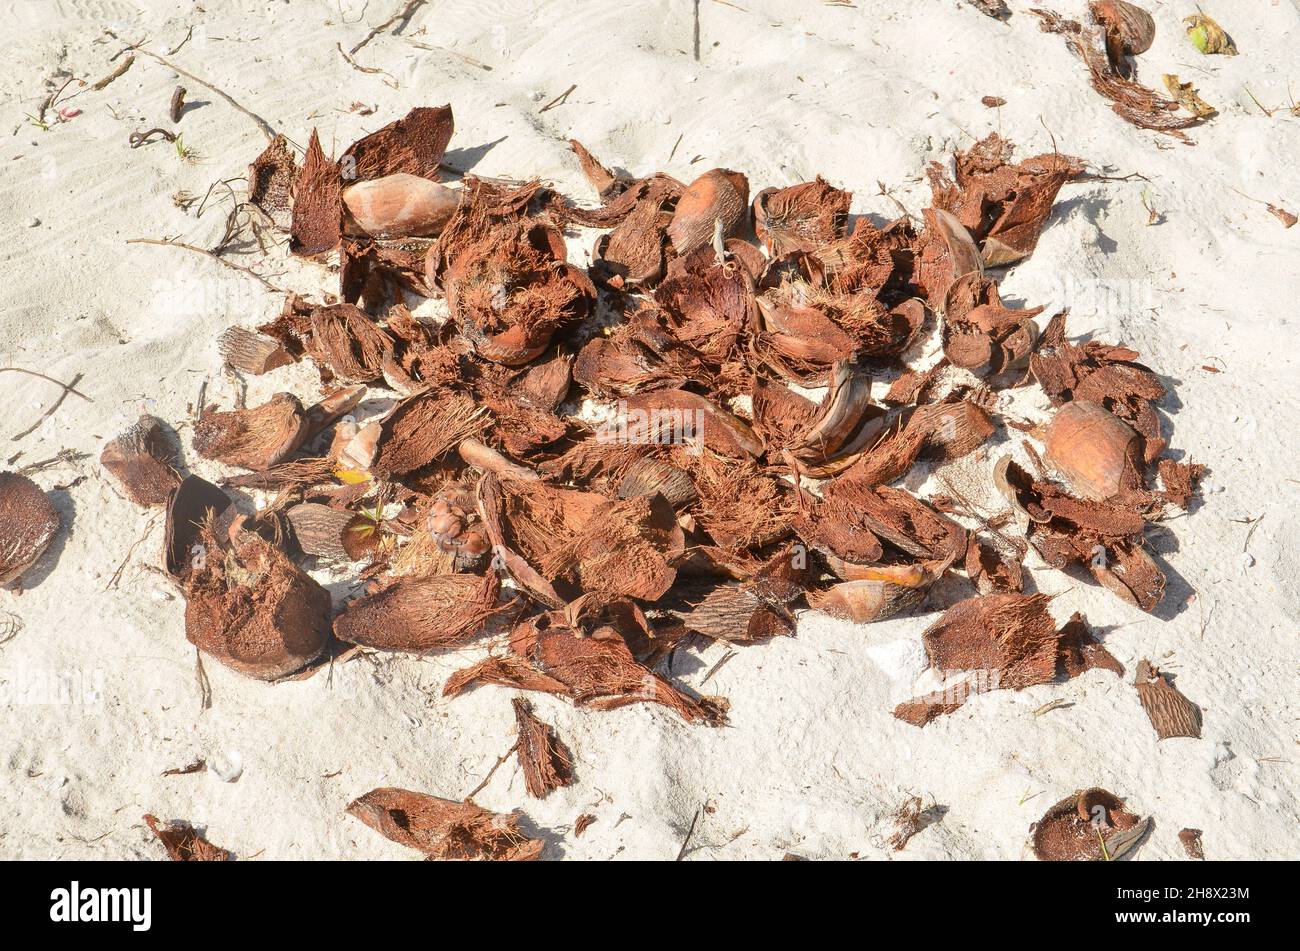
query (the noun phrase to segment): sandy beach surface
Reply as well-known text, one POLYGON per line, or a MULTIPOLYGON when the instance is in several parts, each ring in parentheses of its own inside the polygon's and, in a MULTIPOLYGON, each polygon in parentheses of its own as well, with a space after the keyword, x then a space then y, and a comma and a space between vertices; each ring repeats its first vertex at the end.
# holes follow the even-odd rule
MULTIPOLYGON (((481 175, 541 179, 589 206, 597 201, 566 141, 575 137, 612 167, 688 179, 716 165, 745 171, 754 189, 824 178, 854 193, 852 212, 880 223, 929 205, 925 167, 997 130, 1025 157, 1054 148, 1084 158, 1093 177, 1064 186, 1035 252, 1001 281, 1005 300, 1070 311, 1070 335, 1132 346, 1172 391, 1160 408, 1175 454, 1209 466, 1200 497, 1147 536, 1170 581, 1162 605, 1148 616, 1086 580, 1027 561, 1058 622, 1081 610, 1128 673, 1094 670, 1069 682, 987 693, 920 730, 891 716, 925 665, 920 633, 965 589, 941 584, 921 612, 864 626, 801 610, 797 635, 739 649, 718 642, 679 652, 662 672, 689 689, 730 699, 726 728, 695 727, 650 704, 596 713, 543 694, 530 697, 576 755, 576 783, 536 801, 512 757, 474 798, 499 813, 518 809, 550 859, 675 859, 691 832, 685 859, 1029 859, 1028 826, 1071 790, 1103 785, 1155 822, 1139 860, 1186 860, 1177 832, 1200 828, 1208 859, 1300 857, 1297 680, 1300 628, 1297 303, 1300 227, 1286 229, 1265 204, 1300 210, 1300 118, 1291 112, 1300 10, 1291 0, 1201 4, 1233 34, 1240 56, 1201 56, 1179 25, 1196 4, 1147 0, 1159 33, 1139 64, 1146 84, 1176 72, 1220 111, 1184 144, 1125 124, 1088 84, 1086 71, 1018 0, 1003 23, 958 0, 699 2, 698 53, 692 0, 438 0, 370 40, 349 63, 343 54, 404 5, 396 0, 320 2, 61 0, 9 4, 0 80, 4 141, 0 164, 0 365, 38 371, 77 388, 28 435, 61 388, 23 373, 0 373, 2 468, 14 469, 70 453, 32 476, 53 498, 64 527, 18 593, 0 590, 0 858, 162 858, 141 815, 190 820, 242 859, 418 859, 343 813, 348 801, 380 785, 460 798, 476 788, 515 740, 510 690, 487 686, 450 701, 440 694, 446 676, 485 654, 481 646, 421 658, 377 653, 301 682, 267 686, 208 661, 212 706, 202 706, 179 593, 158 571, 164 519, 129 502, 97 462, 104 442, 145 411, 175 425, 189 470, 213 480, 230 470, 198 458, 188 445, 198 397, 230 407, 239 387, 222 369, 214 338, 231 323, 252 327, 279 312, 283 297, 200 254, 126 241, 169 237, 208 248, 221 237, 233 190, 266 142, 256 122, 209 89, 143 53, 148 49, 218 88, 299 145, 316 129, 328 152, 422 105, 452 104, 457 127, 446 162, 481 175), (1202 738, 1157 741, 1131 681, 1142 657, 1160 664, 1205 714, 1202 738), (928 826, 895 853, 892 816, 911 795, 934 807, 928 826), (188 159, 166 140, 131 149, 128 136, 157 126, 180 133, 188 159), (112 72, 130 44, 142 44, 130 69, 99 91, 91 85, 112 72), (71 78, 45 129, 27 117, 71 78), (167 116, 178 83, 189 101, 179 124, 167 116), (205 772, 163 776, 201 758, 205 772)), ((945 478, 996 511, 989 470, 1020 438, 1002 430, 980 450, 938 471, 919 465, 905 485, 927 495, 945 478)), ((288 288, 317 295, 334 275, 254 243, 229 257, 288 288)), ((250 406, 284 389, 313 398, 320 380, 305 362, 247 380, 250 406)), ((1045 419, 1047 401, 1036 389, 1007 396, 1020 418, 1045 419)), ((355 576, 318 571, 337 603, 360 590, 355 576)), ((596 232, 574 232, 569 259, 587 264, 596 232)), ((1043 0, 1062 14, 1082 15, 1079 0, 1043 0)), ((914 355, 933 363, 937 338, 914 355)))

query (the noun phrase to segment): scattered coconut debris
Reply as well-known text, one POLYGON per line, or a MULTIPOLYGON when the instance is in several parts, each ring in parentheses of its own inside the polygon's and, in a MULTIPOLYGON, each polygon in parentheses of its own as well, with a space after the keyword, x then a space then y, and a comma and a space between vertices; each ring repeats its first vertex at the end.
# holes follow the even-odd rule
POLYGON ((517 816, 492 813, 472 803, 445 799, 422 793, 391 787, 373 789, 348 805, 347 812, 383 836, 401 845, 420 851, 429 859, 461 860, 534 861, 540 856, 544 843, 542 839, 530 839, 519 829, 517 816))

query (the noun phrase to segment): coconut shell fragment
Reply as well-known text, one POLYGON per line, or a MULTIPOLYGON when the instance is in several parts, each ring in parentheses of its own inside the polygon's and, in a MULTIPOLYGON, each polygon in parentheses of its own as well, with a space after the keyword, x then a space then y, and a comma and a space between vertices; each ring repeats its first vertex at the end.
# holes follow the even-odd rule
POLYGON ((185 581, 187 639, 201 650, 237 672, 259 680, 278 680, 301 669, 324 653, 330 641, 331 595, 276 547, 251 532, 239 532, 226 551, 221 548, 209 525, 202 530, 200 545, 185 581))
POLYGON ((338 246, 342 226, 341 171, 338 163, 326 158, 317 133, 314 128, 295 184, 290 231, 290 251, 302 257, 316 257, 332 250, 338 246))
POLYGON ((279 230, 288 232, 291 228, 293 217, 292 207, 294 190, 299 172, 292 152, 284 135, 277 135, 249 167, 248 182, 249 201, 267 216, 279 230))
POLYGON ((1128 810, 1124 801, 1104 789, 1093 788, 1074 793, 1054 805, 1031 827, 1033 851, 1037 859, 1044 861, 1112 861, 1121 858, 1139 845, 1150 826, 1150 818, 1140 818, 1128 810))
POLYGON ((529 794, 537 798, 544 798, 557 788, 569 785, 574 781, 572 753, 558 737, 553 727, 544 723, 535 716, 531 702, 521 698, 514 698, 512 702, 518 733, 516 752, 529 794))
POLYGON ((238 326, 229 328, 219 336, 217 342, 218 350, 227 366, 255 375, 260 375, 294 362, 294 357, 289 354, 279 342, 238 326))
POLYGON ((147 507, 165 504, 182 480, 174 467, 175 453, 164 432, 162 421, 144 413, 135 423, 105 445, 100 458, 101 465, 115 477, 127 495, 135 504, 147 507))
POLYGON ((755 196, 753 207, 754 231, 774 259, 798 251, 809 252, 844 236, 852 197, 851 193, 835 188, 819 177, 815 181, 778 189, 765 189, 755 196))
POLYGON ((15 582, 42 557, 51 544, 60 527, 60 516, 47 496, 31 479, 16 473, 0 472, 0 585, 9 585, 15 582))
POLYGON ((233 856, 231 852, 212 844, 189 823, 180 820, 164 823, 152 815, 147 814, 142 819, 163 845, 171 861, 209 861, 222 862, 230 860, 233 856))
POLYGON ((1194 860, 1205 860, 1202 842, 1202 830, 1186 828, 1179 832, 1178 837, 1188 857, 1194 860))
POLYGON ((453 860, 529 861, 539 858, 544 845, 542 839, 530 839, 520 830, 518 816, 493 813, 471 802, 461 802, 394 787, 382 787, 370 791, 348 805, 347 812, 386 838, 423 853, 428 859, 453 860))
POLYGON ((482 633, 489 621, 502 612, 497 604, 498 582, 495 574, 480 577, 472 574, 454 574, 396 578, 373 593, 350 603, 334 621, 334 633, 342 641, 372 648, 418 653, 460 645, 482 633))
POLYGON ((341 197, 348 216, 344 227, 377 238, 435 237, 440 234, 459 204, 460 192, 439 183, 405 173, 397 173, 368 181, 358 182, 343 189, 341 197))
POLYGON ((265 470, 285 460, 302 445, 308 434, 307 422, 302 404, 291 393, 278 393, 267 403, 255 408, 222 412, 205 406, 194 428, 193 443, 196 452, 205 458, 256 471, 265 470))
POLYGON ((1159 740, 1175 737, 1186 737, 1197 738, 1201 737, 1202 717, 1200 709, 1180 692, 1169 675, 1163 673, 1144 658, 1137 665, 1135 683, 1142 705, 1150 720, 1159 740))
POLYGON ((405 116, 362 138, 349 147, 339 161, 348 181, 367 181, 397 174, 404 174, 437 181, 441 163, 454 130, 454 118, 450 104, 437 107, 415 107, 405 116))
POLYGON ((716 233, 721 240, 734 236, 745 221, 749 196, 748 180, 743 174, 726 169, 713 169, 703 174, 688 185, 679 198, 667 233, 678 256, 683 257, 713 241, 716 233))
POLYGON ((1087 499, 1102 501, 1141 486, 1140 464, 1141 460, 1140 439, 1133 429, 1098 404, 1071 402, 1057 410, 1048 426, 1044 438, 1045 448, 1044 459, 1063 474, 1077 493, 1087 499))

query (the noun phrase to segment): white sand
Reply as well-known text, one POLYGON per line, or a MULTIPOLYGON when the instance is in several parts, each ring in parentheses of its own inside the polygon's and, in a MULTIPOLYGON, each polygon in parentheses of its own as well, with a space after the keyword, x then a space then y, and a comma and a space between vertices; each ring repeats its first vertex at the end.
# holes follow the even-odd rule
MULTIPOLYGON (((921 663, 920 633, 960 585, 943 588, 923 614, 862 627, 803 612, 797 637, 739 650, 702 689, 731 698, 729 728, 689 727, 657 706, 591 713, 539 694, 534 703, 578 756, 578 783, 540 802, 528 798, 513 759, 476 798, 489 809, 521 808, 553 858, 674 858, 698 809, 690 859, 780 857, 1023 858, 1029 824, 1071 789, 1103 784, 1156 822, 1141 859, 1183 858, 1177 831, 1200 827, 1209 858, 1295 858, 1300 852, 1296 723, 1300 549, 1295 538, 1297 363, 1294 335, 1300 226, 1289 231, 1249 196, 1300 210, 1300 120, 1253 105, 1286 106, 1300 13, 1286 0, 1202 4, 1236 37, 1240 57, 1203 57, 1185 42, 1178 22, 1195 4, 1149 0, 1160 34, 1139 65, 1148 85, 1176 71, 1222 111, 1185 146, 1124 124, 1088 86, 1084 69, 1017 1, 1006 25, 953 0, 825 3, 703 0, 700 62, 693 60, 691 1, 429 2, 399 36, 379 35, 357 57, 382 73, 356 72, 340 56, 401 3, 211 3, 203 15, 164 0, 20 2, 5 39, 0 363, 83 380, 45 427, 12 444, 59 391, 21 374, 0 374, 1 436, 17 467, 71 448, 90 458, 37 474, 67 524, 21 595, 0 591, 0 609, 22 618, 22 630, 1 647, 0 858, 160 857, 140 815, 190 819, 243 858, 416 858, 343 814, 347 801, 377 785, 397 785, 457 798, 471 791, 514 738, 508 690, 484 687, 452 702, 439 696, 445 677, 480 651, 424 659, 378 655, 304 682, 267 687, 208 662, 214 705, 202 715, 180 600, 156 573, 163 520, 128 503, 96 464, 103 442, 143 409, 182 425, 205 379, 209 401, 233 402, 213 344, 221 328, 268 319, 281 302, 254 282, 187 251, 124 244, 137 235, 215 243, 228 203, 182 213, 170 196, 242 174, 265 140, 249 119, 193 81, 180 130, 201 161, 185 165, 166 142, 130 150, 129 133, 163 125, 176 75, 143 55, 111 86, 70 100, 82 113, 43 132, 22 118, 69 75, 96 81, 125 41, 165 54, 196 27, 174 62, 215 83, 300 144, 314 127, 337 148, 419 105, 453 104, 457 127, 449 160, 486 175, 539 176, 585 202, 594 199, 564 141, 576 136, 610 165, 689 178, 716 164, 746 171, 754 189, 822 176, 856 193, 853 211, 883 220, 896 214, 879 181, 916 215, 929 200, 923 165, 998 129, 1027 156, 1056 145, 1109 173, 1150 179, 1066 185, 1036 252, 1002 284, 1012 301, 1072 306, 1071 332, 1134 346, 1177 392, 1164 405, 1174 448, 1212 467, 1204 503, 1150 533, 1171 580, 1158 616, 1146 616, 1094 586, 1030 562, 1058 620, 1082 609, 1130 674, 1094 671, 1069 683, 982 695, 921 731, 890 716, 921 663), (1179 688, 1204 709, 1204 738, 1156 742, 1130 681, 1143 655, 1177 673, 1179 688), (888 849, 889 815, 911 793, 948 809, 899 854, 888 849), (18 703, 15 686, 61 673, 98 692, 89 702, 18 703), (211 773, 162 778, 164 769, 237 754, 243 775, 229 784, 211 773), (1096 307, 1094 281, 1122 288, 1120 300, 1096 307), (579 839, 571 825, 585 811, 598 819, 579 839), (1008 100, 1000 111, 979 104, 990 93, 1008 100), (1149 227, 1142 194, 1163 218, 1149 227), (574 83, 566 103, 538 111, 574 83), (1032 716, 1053 698, 1071 706, 1032 716)), ((235 259, 302 291, 318 291, 333 275, 257 251, 235 259)), ((311 367, 296 365, 250 382, 250 404, 286 388, 306 398, 318 392, 311 367)), ((696 690, 728 647, 680 655, 671 675, 696 690)), ((951 475, 977 492, 1005 441, 963 461, 951 475)), ((221 470, 196 458, 180 425, 188 465, 211 479, 221 470)), ((591 233, 572 245, 575 260, 588 261, 591 233)), ((1018 396, 1017 408, 1040 419, 1043 404, 1018 396)), ((1043 0, 1075 16, 1081 0, 1043 0)))

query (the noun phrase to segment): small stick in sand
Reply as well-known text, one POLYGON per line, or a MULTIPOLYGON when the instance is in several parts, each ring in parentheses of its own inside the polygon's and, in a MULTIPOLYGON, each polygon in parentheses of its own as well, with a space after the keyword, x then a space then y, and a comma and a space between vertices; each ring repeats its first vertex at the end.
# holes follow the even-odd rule
POLYGON ((227 93, 215 85, 180 67, 158 54, 141 48, 139 52, 152 58, 176 72, 203 86, 222 98, 231 106, 254 121, 269 141, 273 141, 275 137, 275 132, 267 122, 255 113, 243 106, 227 93))
POLYGON ((229 261, 210 250, 170 239, 157 239, 135 238, 129 239, 125 243, 175 247, 206 255, 226 267, 246 274, 256 279, 268 289, 277 293, 283 293, 284 290, 249 268, 229 261))
POLYGON ((133 64, 135 60, 134 55, 129 56, 111 72, 91 86, 92 91, 100 91, 106 87, 126 72, 133 64))
POLYGON ((355 54, 375 37, 400 20, 397 30, 404 28, 411 18, 418 7, 422 5, 425 0, 409 0, 402 10, 371 30, 358 44, 351 48, 350 53, 355 54))
POLYGON ((545 112, 554 107, 563 103, 567 98, 576 88, 576 84, 572 84, 562 93, 539 110, 539 114, 545 112))

